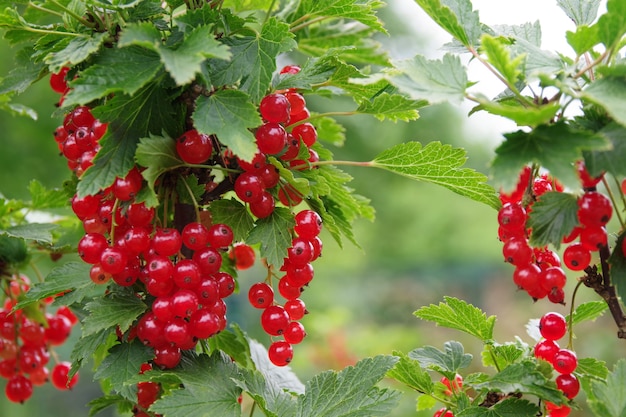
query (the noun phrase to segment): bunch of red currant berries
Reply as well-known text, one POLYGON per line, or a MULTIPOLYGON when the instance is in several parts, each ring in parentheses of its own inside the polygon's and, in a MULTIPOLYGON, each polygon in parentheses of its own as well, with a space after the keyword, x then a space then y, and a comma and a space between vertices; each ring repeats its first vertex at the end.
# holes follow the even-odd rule
POLYGON ((284 366, 291 362, 293 355, 293 349, 292 345, 300 343, 306 335, 304 327, 298 320, 302 319, 307 312, 304 302, 299 298, 304 287, 308 285, 313 278, 314 272, 311 263, 321 255, 322 243, 318 236, 321 230, 322 224, 320 216, 312 210, 303 210, 296 214, 294 231, 297 236, 293 238, 291 246, 280 270, 285 273, 279 280, 277 285, 279 293, 286 300, 282 306, 274 299, 274 290, 272 286, 272 275, 264 282, 259 282, 252 285, 248 293, 248 298, 252 306, 263 310, 261 316, 261 325, 265 332, 274 337, 282 336, 283 340, 274 340, 268 350, 268 355, 271 362, 278 366, 284 366))
POLYGON ((70 335, 72 327, 79 320, 68 307, 60 307, 54 314, 46 312, 47 303, 53 300, 46 300, 38 303, 37 308, 44 318, 43 320, 32 317, 31 310, 14 309, 17 301, 30 287, 30 280, 24 274, 17 274, 1 281, 9 281, 5 291, 6 299, 3 306, 0 310, 0 377, 7 379, 5 394, 10 401, 22 403, 32 396, 34 386, 40 386, 49 381, 59 390, 71 389, 76 383, 78 379, 77 373, 68 379, 71 363, 64 361, 58 361, 57 356, 52 355, 56 361, 50 371, 49 364, 51 353, 55 346, 62 345, 70 335))
MULTIPOLYGON (((557 340, 561 339, 567 332, 567 324, 565 319, 561 314, 554 312, 549 312, 542 316, 539 323, 539 330, 544 339, 537 343, 534 348, 534 356, 550 363, 559 374, 556 378, 556 385, 568 399, 573 399, 578 393, 580 389, 580 384, 574 373, 578 364, 576 353, 571 350, 559 347, 557 340)), ((548 417, 564 417, 570 414, 570 407, 567 405, 557 405, 547 402, 546 407, 549 413, 548 417)))

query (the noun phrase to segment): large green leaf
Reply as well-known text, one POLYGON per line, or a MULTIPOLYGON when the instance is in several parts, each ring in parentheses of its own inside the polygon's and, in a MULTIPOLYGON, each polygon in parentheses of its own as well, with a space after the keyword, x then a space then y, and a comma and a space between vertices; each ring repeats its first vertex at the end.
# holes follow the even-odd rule
POLYGON ((276 207, 270 216, 257 220, 255 227, 250 232, 247 239, 247 243, 251 245, 260 244, 260 253, 263 258, 266 258, 268 264, 273 265, 278 268, 283 263, 284 259, 287 255, 287 250, 291 245, 292 238, 290 232, 295 224, 294 217, 290 210, 280 207, 276 207))
POLYGON ((508 397, 490 407, 472 406, 464 409, 459 413, 454 415, 460 417, 534 417, 538 415, 539 411, 539 407, 528 400, 514 397, 508 397))
POLYGON ((456 39, 466 46, 475 46, 481 33, 481 24, 478 16, 478 12, 473 10, 470 0, 416 0, 416 2, 438 25, 449 33, 456 39))
POLYGON ((531 244, 535 246, 540 247, 552 244, 557 248, 559 248, 563 238, 571 233, 574 227, 579 224, 577 214, 578 208, 577 201, 577 197, 569 193, 553 192, 547 192, 540 197, 538 201, 533 204, 532 211, 529 216, 527 227, 532 228, 531 244))
POLYGON ((595 21, 600 3, 600 0, 557 0, 557 4, 574 23, 578 26, 585 25, 589 25, 595 21))
POLYGON ((42 183, 35 179, 33 179, 29 184, 28 188, 31 198, 30 208, 37 210, 53 208, 61 208, 67 206, 70 198, 67 191, 59 188, 51 189, 46 188, 42 183))
POLYGON ((377 18, 375 14, 375 9, 381 6, 380 2, 373 0, 367 0, 360 2, 356 2, 353 0, 303 0, 299 2, 299 6, 293 17, 296 21, 292 23, 292 26, 314 18, 319 19, 325 17, 334 17, 344 19, 350 19, 358 21, 365 25, 382 32, 386 32, 382 24, 377 18))
POLYGON ((589 405, 596 415, 610 417, 626 417, 626 360, 620 359, 615 365, 612 371, 605 382, 594 381, 591 396, 588 400, 589 405))
POLYGON ((458 194, 489 205, 494 208, 500 208, 500 202, 494 189, 486 183, 487 177, 483 174, 468 168, 461 168, 466 160, 465 150, 436 142, 430 142, 424 147, 418 142, 409 142, 394 146, 378 155, 370 164, 375 167, 382 168, 401 175, 417 180, 433 183, 449 189, 458 194))
POLYGON ((394 367, 388 371, 387 376, 396 380, 421 393, 430 394, 434 392, 434 384, 429 373, 423 369, 419 361, 410 358, 409 356, 399 352, 394 352, 394 355, 399 357, 399 360, 394 367))
POLYGON ((80 301, 95 289, 95 285, 89 277, 89 271, 91 266, 82 262, 70 262, 51 270, 43 282, 34 284, 31 289, 27 292, 25 299, 20 302, 20 307, 49 297, 68 292, 74 292, 77 298, 74 298, 74 302, 80 301))
POLYGON ((89 315, 83 320, 83 335, 87 335, 111 328, 119 328, 120 332, 125 332, 140 315, 146 311, 147 307, 145 303, 140 299, 130 290, 125 291, 120 290, 116 291, 112 291, 103 297, 97 298, 86 304, 85 308, 89 311, 89 315))
POLYGON ((109 35, 107 32, 101 33, 96 33, 92 36, 76 37, 71 40, 63 49, 53 52, 46 57, 45 61, 48 65, 51 72, 56 73, 63 67, 74 67, 84 61, 90 56, 98 51, 109 35))
POLYGON ((104 360, 100 363, 94 375, 94 379, 107 379, 115 388, 118 391, 140 372, 142 364, 154 358, 154 350, 140 342, 136 337, 133 341, 126 343, 121 343, 116 345, 109 349, 108 354, 104 360))
POLYGON ((612 48, 620 42, 626 33, 626 3, 622 0, 607 0, 607 12, 600 16, 597 23, 598 29, 598 35, 601 42, 608 48, 612 48))
POLYGON ((28 223, 26 224, 18 225, 10 227, 4 230, 0 229, 0 235, 6 235, 12 237, 44 243, 52 243, 52 234, 51 232, 59 227, 59 225, 51 223, 28 223))
POLYGON ((362 102, 356 111, 360 113, 371 114, 381 121, 386 119, 394 121, 400 120, 405 121, 416 120, 419 116, 417 109, 425 106, 429 103, 425 100, 410 100, 398 94, 393 95, 385 93, 375 96, 372 100, 362 102))
POLYGON ((418 361, 421 367, 437 371, 446 375, 449 379, 453 379, 455 374, 461 369, 467 368, 471 363, 473 356, 465 352, 462 343, 455 341, 449 341, 444 343, 444 350, 442 351, 432 346, 426 346, 415 349, 408 353, 408 358, 418 361))
POLYGON ((262 122, 257 109, 245 92, 237 90, 221 90, 207 97, 203 96, 197 99, 196 108, 193 114, 194 125, 199 132, 207 134, 215 134, 221 143, 228 147, 234 154, 245 160, 251 161, 258 149, 256 145, 254 136, 249 129, 259 127, 262 122))
POLYGON ((623 126, 626 126, 626 100, 623 99, 626 94, 626 78, 622 77, 611 77, 609 76, 595 81, 582 91, 583 98, 604 107, 609 114, 619 123, 623 126))

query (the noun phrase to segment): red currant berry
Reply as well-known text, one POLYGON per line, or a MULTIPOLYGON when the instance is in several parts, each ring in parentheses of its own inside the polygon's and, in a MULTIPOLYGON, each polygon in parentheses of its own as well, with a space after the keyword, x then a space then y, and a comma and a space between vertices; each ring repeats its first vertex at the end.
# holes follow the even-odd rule
POLYGON ((270 360, 274 365, 279 366, 284 366, 288 365, 291 361, 293 357, 293 350, 292 346, 288 342, 282 341, 276 341, 271 344, 268 350, 268 356, 270 360))
POLYGON ((295 222, 294 231, 301 237, 307 239, 311 239, 319 235, 322 227, 322 220, 319 214, 312 210, 302 210, 295 215, 295 222))
POLYGON ((273 336, 278 336, 284 333, 290 321, 288 314, 282 306, 272 305, 263 310, 261 317, 261 325, 265 332, 273 336))
POLYGON ((213 247, 206 247, 199 250, 195 251, 192 257, 193 261, 195 261, 203 274, 209 275, 214 274, 218 272, 222 264, 222 256, 218 250, 213 247))
POLYGON ((528 243, 528 240, 524 238, 519 238, 513 237, 504 243, 502 251, 505 261, 518 267, 522 267, 531 263, 533 259, 534 252, 528 243))
POLYGON ((250 203, 250 210, 252 214, 256 217, 260 219, 268 217, 273 213, 275 206, 275 202, 274 198, 270 192, 263 191, 259 200, 250 203))
POLYGON ((566 266, 571 270, 577 271, 584 270, 590 263, 591 259, 591 255, 590 251, 585 248, 583 244, 579 243, 572 243, 567 247, 563 253, 563 260, 566 266))
POLYGON ((454 415, 451 410, 449 410, 445 408, 441 408, 434 413, 433 417, 454 417, 454 415))
POLYGON ((249 203, 260 200, 264 191, 264 185, 258 176, 250 172, 245 172, 240 174, 235 181, 234 190, 237 196, 244 202, 249 203))
POLYGON ((509 230, 518 230, 524 228, 527 216, 526 211, 520 204, 512 203, 505 203, 498 213, 498 224, 502 227, 509 230))
POLYGON ((29 379, 22 375, 15 375, 10 378, 7 382, 5 389, 5 394, 8 400, 18 403, 22 403, 27 400, 32 396, 33 390, 32 382, 29 379))
POLYGON ((68 390, 73 388, 78 381, 78 373, 75 373, 70 380, 69 374, 71 367, 71 362, 60 362, 53 367, 51 374, 51 381, 54 387, 60 390, 68 390))
POLYGON ((306 332, 303 325, 299 322, 295 321, 291 321, 288 325, 283 334, 285 341, 291 344, 297 344, 301 342, 304 338, 306 336, 306 332))
POLYGON ((549 413, 547 417, 566 417, 570 415, 571 409, 568 405, 564 404, 559 406, 552 403, 546 401, 546 408, 549 413))
POLYGON ((146 207, 144 203, 140 203, 130 204, 126 212, 126 217, 128 222, 131 226, 142 227, 150 227, 155 215, 155 209, 146 207))
POLYGON ((100 258, 100 264, 103 271, 109 274, 114 274, 122 272, 128 261, 128 257, 125 251, 117 247, 106 247, 102 252, 100 258))
POLYGON ((566 349, 560 349, 556 354, 552 362, 554 369, 558 372, 562 374, 571 374, 576 368, 578 363, 576 355, 573 351, 566 349))
POLYGON ((311 147, 317 140, 317 132, 315 128, 311 123, 306 122, 296 126, 292 129, 291 133, 295 139, 301 140, 307 147, 311 147))
POLYGON ((586 226, 581 229, 580 236, 580 242, 584 247, 590 251, 598 251, 602 246, 607 246, 608 242, 608 238, 606 228, 602 226, 586 226))
POLYGON ((236 269, 241 270, 250 269, 248 268, 252 267, 255 261, 255 253, 253 248, 243 243, 239 243, 234 245, 230 253, 231 259, 234 259, 236 269))
POLYGON ((220 321, 217 314, 207 309, 203 308, 194 312, 191 317, 189 322, 191 334, 198 339, 207 339, 220 331, 220 321))
POLYGON ((561 390, 568 399, 572 399, 579 393, 580 389, 580 384, 577 378, 572 374, 560 374, 556 379, 557 388, 561 390))
POLYGON ((548 292, 555 288, 561 289, 565 286, 566 282, 566 275, 562 268, 558 267, 550 267, 543 270, 542 271, 539 277, 539 284, 541 288, 548 292))
POLYGON ((295 65, 288 65, 286 66, 285 66, 281 69, 280 74, 295 74, 299 73, 301 69, 299 66, 295 65))
POLYGON ((587 170, 585 164, 583 160, 578 160, 575 164, 577 172, 581 182, 581 184, 584 189, 588 189, 595 188, 598 183, 602 180, 603 174, 602 174, 597 177, 592 177, 587 170))
POLYGON ((257 129, 255 135, 256 141, 259 151, 266 154, 273 155, 280 153, 284 149, 287 144, 287 134, 284 128, 279 123, 265 123, 257 129))
POLYGON ((82 237, 78 244, 78 254, 86 263, 93 264, 100 262, 102 253, 108 246, 108 241, 102 234, 96 233, 88 233, 82 237))
POLYGON ((543 315, 540 320, 539 325, 539 329, 542 335, 545 339, 554 341, 558 340, 564 336, 567 330, 567 324, 564 316, 558 313, 554 312, 550 312, 543 315))
POLYGON ((252 285, 248 293, 248 298, 251 305, 256 308, 264 309, 272 305, 274 298, 274 292, 271 286, 267 285, 269 284, 259 282, 252 285))
POLYGON ((176 149, 178 154, 183 161, 189 164, 201 164, 209 159, 209 158, 213 152, 213 147, 210 136, 205 134, 200 133, 194 129, 186 132, 176 140, 176 149))
POLYGON ((208 231, 208 241, 211 246, 215 248, 225 248, 231 245, 234 239, 234 235, 232 229, 227 224, 218 223, 211 226, 208 231))
POLYGON ((56 73, 51 73, 50 78, 50 85, 53 91, 58 93, 63 94, 67 91, 68 87, 66 77, 70 69, 69 67, 62 67, 60 71, 56 73))
POLYGON ((154 364, 162 368, 166 369, 170 369, 175 367, 179 364, 181 357, 181 350, 179 347, 168 345, 164 345, 159 347, 155 348, 155 353, 154 364))
POLYGON ((290 110, 290 103, 286 97, 283 94, 276 93, 265 96, 260 102, 259 109, 262 117, 269 122, 276 123, 285 123, 289 120, 290 110))
POLYGON ((289 316, 290 320, 301 320, 307 312, 305 304, 301 299, 297 298, 295 299, 291 299, 286 301, 284 307, 289 316))
POLYGON ((172 256, 178 253, 182 247, 182 238, 179 232, 173 228, 157 228, 152 239, 152 247, 157 254, 164 256, 172 256))
POLYGON ((300 94, 296 92, 287 92, 285 95, 290 104, 290 114, 297 114, 303 111, 306 107, 306 101, 304 97, 300 94))
POLYGON ((612 206, 610 200, 602 194, 594 191, 590 191, 583 194, 583 196, 578 199, 578 218, 581 224, 588 226, 604 226, 612 218, 612 206))

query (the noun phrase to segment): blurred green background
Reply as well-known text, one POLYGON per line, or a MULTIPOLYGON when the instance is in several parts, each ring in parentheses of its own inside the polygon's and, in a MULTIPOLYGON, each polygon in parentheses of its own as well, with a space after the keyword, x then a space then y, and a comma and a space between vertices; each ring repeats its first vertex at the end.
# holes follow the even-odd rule
MULTIPOLYGON (((361 194, 370 199, 377 213, 376 222, 358 221, 354 231, 361 248, 345 241, 342 249, 325 233, 323 257, 315 262, 316 278, 303 296, 310 313, 303 320, 309 336, 296 349, 292 367, 304 382, 321 370, 343 368, 366 356, 391 353, 395 350, 406 352, 426 344, 441 348, 446 340, 460 340, 475 357, 471 371, 481 370, 480 345, 459 333, 422 322, 411 314, 421 306, 440 302, 445 294, 472 302, 490 315, 497 315, 495 339, 500 342, 512 341, 516 335, 529 344, 534 343, 524 329, 528 321, 552 310, 567 314, 567 308, 543 301, 535 303, 524 294, 516 291, 511 278, 513 268, 502 263, 495 210, 432 185, 416 182, 378 170, 362 168, 345 168, 355 178, 351 185, 361 194)), ((36 121, 0 113, 0 192, 9 198, 28 198, 27 185, 34 178, 49 187, 57 187, 70 176, 64 160, 60 157, 52 133, 61 120, 50 117, 58 96, 52 93, 44 80, 16 100, 37 110, 40 118, 36 121)), ((464 110, 446 104, 422 109, 420 119, 411 123, 383 123, 362 116, 338 120, 347 128, 348 139, 344 147, 332 149, 337 160, 370 160, 381 151, 397 143, 416 139, 423 143, 433 140, 465 148, 468 154, 467 166, 486 173, 497 137, 482 137, 468 121, 464 110)), ((33 398, 23 405, 10 404, 0 394, 0 417, 78 417, 87 415, 86 403, 101 394, 87 367, 81 371, 81 381, 72 392, 59 392, 48 386, 36 389, 33 398)), ((578 326, 575 347, 579 357, 593 356, 606 360, 610 367, 624 352, 623 341, 616 340, 614 326, 609 316, 578 326)), ((408 25, 396 13, 402 8, 386 8, 380 13, 391 35, 379 39, 392 55, 434 54, 428 42, 430 35, 408 25)), ((242 296, 233 296, 229 306, 229 320, 238 322, 245 331, 267 345, 270 341, 259 329, 258 314, 242 296)), ((431 416, 434 410, 416 413, 414 393, 407 392, 393 416, 431 416)), ((11 67, 12 50, 0 42, 0 76, 5 76, 11 67)), ((240 285, 243 291, 265 275, 259 268, 241 274, 240 285)), ((315 112, 345 104, 321 98, 309 98, 308 105, 315 112)), ((58 351, 61 358, 68 359, 71 342, 58 351)), ((596 299, 589 291, 584 291, 577 301, 596 299)), ((571 414, 581 416, 589 415, 584 409, 571 414)), ((570 295, 575 276, 571 276, 568 288, 570 295)), ((99 415, 116 416, 112 409, 99 415)))

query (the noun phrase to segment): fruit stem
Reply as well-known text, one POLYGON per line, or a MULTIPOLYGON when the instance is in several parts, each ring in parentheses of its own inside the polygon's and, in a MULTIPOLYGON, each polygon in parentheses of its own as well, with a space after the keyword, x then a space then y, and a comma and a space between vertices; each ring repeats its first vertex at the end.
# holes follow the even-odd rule
POLYGON ((180 179, 184 185, 188 193, 193 204, 196 217, 196 221, 199 223, 201 221, 200 214, 199 206, 193 193, 193 192, 185 180, 181 175, 180 179))
POLYGON ((602 182, 611 201, 614 208, 614 211, 618 220, 620 224, 621 230, 624 230, 625 226, 623 218, 621 217, 620 210, 617 209, 617 202, 613 193, 609 185, 605 175, 603 175, 602 178, 602 182))
MULTIPOLYGON (((95 24, 84 19, 84 18, 55 0, 50 0, 51 3, 56 6, 75 19, 79 22, 86 27, 91 28, 95 27, 95 24)), ((31 3, 30 1, 29 5, 33 5, 32 1, 31 3)), ((45 11, 52 12, 47 10, 42 8, 45 11)))
POLYGON ((567 325, 569 336, 567 348, 573 351, 573 318, 575 306, 575 300, 577 292, 580 287, 584 282, 583 280, 579 280, 572 294, 570 305, 570 312, 567 325))

